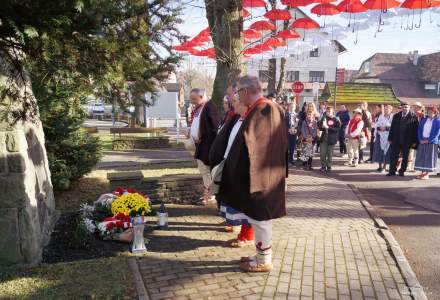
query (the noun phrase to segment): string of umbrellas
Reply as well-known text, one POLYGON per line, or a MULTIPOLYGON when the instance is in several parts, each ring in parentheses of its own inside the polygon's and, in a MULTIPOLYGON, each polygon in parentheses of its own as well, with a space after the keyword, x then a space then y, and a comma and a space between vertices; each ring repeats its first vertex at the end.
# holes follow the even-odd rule
MULTIPOLYGON (((281 0, 281 4, 286 5, 285 9, 268 9, 268 5, 265 0, 243 0, 243 9, 242 13, 244 21, 251 21, 254 17, 251 9, 265 8, 265 12, 262 20, 256 21, 250 24, 247 29, 243 30, 244 44, 242 53, 246 58, 267 53, 269 57, 281 57, 287 52, 298 54, 302 51, 300 45, 309 45, 317 42, 321 43, 326 42, 323 38, 314 34, 320 31, 328 33, 326 26, 327 17, 339 15, 344 18, 348 18, 348 27, 356 35, 355 44, 358 40, 358 31, 370 27, 366 23, 370 17, 378 16, 375 35, 383 30, 386 17, 392 17, 398 15, 394 12, 398 9, 406 11, 405 20, 402 15, 401 28, 406 31, 421 27, 423 13, 432 9, 440 9, 440 0, 405 0, 401 2, 394 0, 367 0, 363 2, 359 0, 343 0, 336 4, 334 0, 281 0), (312 14, 324 19, 322 28, 316 21, 309 17, 297 17, 297 11, 293 10, 293 17, 290 8, 299 8, 312 5, 310 10, 312 14), (289 24, 288 26, 276 26, 279 21, 289 24), (289 46, 289 41, 295 41, 296 47, 289 46), (416 12, 418 12, 418 22, 416 18, 416 12), (360 22, 363 18, 364 22, 360 22)), ((205 57, 215 60, 217 56, 215 49, 212 45, 212 39, 210 29, 206 28, 192 38, 171 48, 177 51, 187 53, 194 56, 205 57)), ((342 29, 338 23, 327 23, 327 29, 330 27, 333 35, 335 28, 342 29)), ((326 39, 328 43, 333 37, 326 39)))

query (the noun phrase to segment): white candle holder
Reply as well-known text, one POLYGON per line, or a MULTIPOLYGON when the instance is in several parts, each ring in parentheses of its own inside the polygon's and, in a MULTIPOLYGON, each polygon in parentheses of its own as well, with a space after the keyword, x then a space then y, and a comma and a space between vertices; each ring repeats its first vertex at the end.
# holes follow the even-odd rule
POLYGON ((157 226, 160 228, 167 228, 168 226, 168 212, 157 212, 157 217, 158 221, 157 222, 157 226))
POLYGON ((143 236, 144 230, 144 217, 140 216, 132 218, 132 222, 134 234, 132 248, 132 253, 136 255, 138 255, 146 253, 147 251, 145 244, 144 235, 143 236))

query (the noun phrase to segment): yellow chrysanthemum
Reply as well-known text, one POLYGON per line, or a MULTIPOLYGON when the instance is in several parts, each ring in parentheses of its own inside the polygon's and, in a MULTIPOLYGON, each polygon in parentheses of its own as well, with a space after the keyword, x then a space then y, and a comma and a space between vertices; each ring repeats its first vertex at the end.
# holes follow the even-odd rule
POLYGON ((152 210, 151 209, 148 199, 138 193, 129 193, 118 197, 115 201, 112 202, 111 210, 114 216, 118 214, 118 213, 122 213, 128 216, 132 215, 144 215, 152 210))

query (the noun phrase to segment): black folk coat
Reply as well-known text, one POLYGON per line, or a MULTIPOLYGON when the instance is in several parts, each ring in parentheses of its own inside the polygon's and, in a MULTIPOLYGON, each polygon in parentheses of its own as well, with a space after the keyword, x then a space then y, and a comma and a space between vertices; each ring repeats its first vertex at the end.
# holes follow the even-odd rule
MULTIPOLYGON (((258 221, 268 220, 282 217, 286 215, 285 200, 285 183, 287 163, 286 157, 287 145, 287 132, 284 120, 284 112, 278 104, 270 102, 264 102, 253 109, 243 122, 233 143, 223 169, 221 185, 216 199, 258 221)), ((220 131, 211 149, 210 158, 212 167, 223 159, 230 133, 237 119, 237 116, 229 121, 220 131)))
POLYGON ((217 107, 215 105, 212 101, 208 101, 204 106, 200 118, 200 141, 195 146, 195 151, 194 158, 202 161, 206 165, 210 165, 209 160, 209 152, 214 141, 217 135, 218 128, 220 124, 220 118, 217 107))

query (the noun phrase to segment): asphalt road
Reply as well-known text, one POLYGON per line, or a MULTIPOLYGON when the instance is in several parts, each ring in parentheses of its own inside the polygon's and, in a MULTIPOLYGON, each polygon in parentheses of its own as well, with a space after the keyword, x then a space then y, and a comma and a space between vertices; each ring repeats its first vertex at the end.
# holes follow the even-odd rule
POLYGON ((421 207, 405 202, 402 195, 381 189, 360 189, 362 194, 376 209, 378 214, 390 228, 394 236, 399 243, 418 278, 419 282, 423 286, 428 299, 440 299, 440 213, 431 211, 421 207))
POLYGON ((378 214, 390 228, 394 236, 399 243, 425 292, 429 299, 440 300, 440 177, 434 177, 427 181, 415 180, 416 173, 407 173, 406 177, 387 177, 374 171, 378 166, 374 164, 363 164, 355 169, 341 165, 343 162, 340 158, 336 158, 334 169, 332 176, 343 182, 352 184, 358 188, 366 200, 376 208, 378 214))

